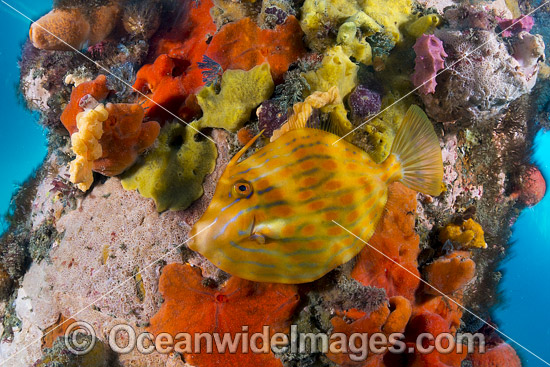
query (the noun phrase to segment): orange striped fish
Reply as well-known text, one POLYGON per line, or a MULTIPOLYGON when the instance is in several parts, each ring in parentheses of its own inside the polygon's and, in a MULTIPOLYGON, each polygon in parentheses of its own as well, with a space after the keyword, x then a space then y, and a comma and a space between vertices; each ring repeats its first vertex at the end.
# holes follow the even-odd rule
POLYGON ((365 246, 332 221, 337 222, 366 241, 370 239, 381 216, 387 200, 388 184, 399 180, 410 188, 431 195, 439 195, 442 187, 443 166, 439 142, 430 121, 419 107, 411 105, 396 136, 389 158, 377 165, 366 152, 328 132, 309 128, 290 130, 243 161, 237 162, 259 136, 250 141, 231 161, 219 181, 212 202, 202 217, 191 229, 189 247, 203 255, 221 269, 235 276, 254 281, 285 283, 302 283, 316 280, 334 268, 350 260, 365 246))

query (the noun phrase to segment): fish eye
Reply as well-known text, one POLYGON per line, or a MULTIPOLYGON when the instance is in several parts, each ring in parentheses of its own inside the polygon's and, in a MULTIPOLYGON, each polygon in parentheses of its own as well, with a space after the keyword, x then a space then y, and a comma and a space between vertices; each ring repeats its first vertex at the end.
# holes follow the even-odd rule
POLYGON ((253 192, 252 187, 250 183, 246 181, 239 181, 234 184, 233 189, 234 193, 239 197, 247 197, 253 192))

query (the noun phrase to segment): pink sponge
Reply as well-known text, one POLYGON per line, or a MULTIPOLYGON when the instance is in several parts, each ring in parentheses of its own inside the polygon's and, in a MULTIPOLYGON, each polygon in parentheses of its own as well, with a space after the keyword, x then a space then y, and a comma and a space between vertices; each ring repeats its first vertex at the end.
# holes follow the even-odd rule
POLYGON ((416 54, 415 65, 415 71, 412 76, 412 81, 415 87, 420 87, 419 91, 424 94, 434 93, 437 84, 435 78, 437 72, 444 68, 444 59, 447 55, 444 50, 442 41, 433 35, 424 34, 418 38, 413 48, 416 54))
POLYGON ((497 18, 498 24, 502 31, 502 37, 509 37, 517 34, 523 31, 529 32, 534 25, 534 19, 530 16, 523 16, 516 19, 509 19, 497 18))

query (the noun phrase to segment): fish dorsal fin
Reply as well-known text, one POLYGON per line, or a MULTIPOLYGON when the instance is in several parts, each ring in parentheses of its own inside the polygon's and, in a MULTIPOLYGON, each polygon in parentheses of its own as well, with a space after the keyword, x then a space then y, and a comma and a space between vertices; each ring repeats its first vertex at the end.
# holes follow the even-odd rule
POLYGON ((312 126, 309 121, 314 109, 319 109, 326 106, 340 104, 342 100, 339 93, 338 87, 334 86, 325 92, 317 91, 309 96, 302 102, 298 103, 293 106, 293 113, 289 118, 286 123, 282 125, 279 129, 275 130, 270 140, 272 142, 285 133, 289 131, 308 127, 323 130, 334 133, 338 133, 338 127, 331 126, 330 122, 322 124, 319 126, 312 126))
POLYGON ((237 164, 239 160, 244 154, 260 137, 263 134, 264 130, 262 130, 244 146, 243 147, 231 160, 228 164, 228 168, 237 164))

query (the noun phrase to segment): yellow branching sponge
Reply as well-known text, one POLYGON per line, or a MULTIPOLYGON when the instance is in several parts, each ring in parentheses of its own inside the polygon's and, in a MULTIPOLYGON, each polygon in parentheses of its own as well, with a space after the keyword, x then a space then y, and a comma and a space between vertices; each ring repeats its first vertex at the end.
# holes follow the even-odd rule
POLYGON ((78 131, 71 135, 72 150, 76 154, 76 158, 70 163, 70 181, 76 184, 79 189, 83 191, 87 191, 93 183, 92 165, 94 160, 101 158, 103 152, 99 141, 103 134, 103 122, 107 119, 109 115, 103 104, 99 104, 95 109, 89 109, 78 114, 76 118, 77 122, 78 131))
POLYGON ((272 142, 285 133, 291 130, 306 126, 308 120, 312 113, 314 108, 317 109, 330 105, 342 103, 337 87, 332 87, 326 92, 316 92, 306 98, 304 102, 297 103, 293 107, 293 113, 285 124, 284 124, 278 129, 274 131, 270 141, 272 142))
POLYGON ((447 241, 451 241, 453 245, 458 246, 464 249, 475 248, 486 248, 487 246, 484 237, 484 232, 480 224, 476 222, 472 219, 468 219, 461 224, 462 225, 449 224, 444 228, 441 231, 439 235, 439 240, 444 243, 447 241))
MULTIPOLYGON (((358 82, 357 74, 359 67, 349 59, 340 46, 336 46, 327 52, 326 56, 323 59, 319 69, 302 74, 307 81, 310 87, 308 92, 311 94, 317 91, 326 92, 335 85, 338 88, 339 96, 343 99, 355 88, 358 82)), ((320 109, 324 113, 329 113, 332 126, 338 127, 339 132, 347 132, 353 127, 347 116, 347 111, 342 101, 340 103, 330 104, 320 109)))
POLYGON ((383 30, 391 39, 393 43, 399 44, 404 38, 400 29, 412 20, 412 0, 328 0, 324 1, 312 0, 305 0, 301 10, 300 24, 308 42, 308 46, 317 52, 323 52, 335 43, 326 34, 327 23, 339 27, 350 22, 350 18, 360 14, 363 19, 368 19, 368 22, 360 21, 353 21, 365 36, 383 30))
POLYGON ((433 31, 437 26, 441 24, 441 17, 437 14, 429 14, 421 17, 412 23, 408 25, 406 29, 409 34, 414 37, 417 38, 421 36, 426 33, 433 33, 433 31))

